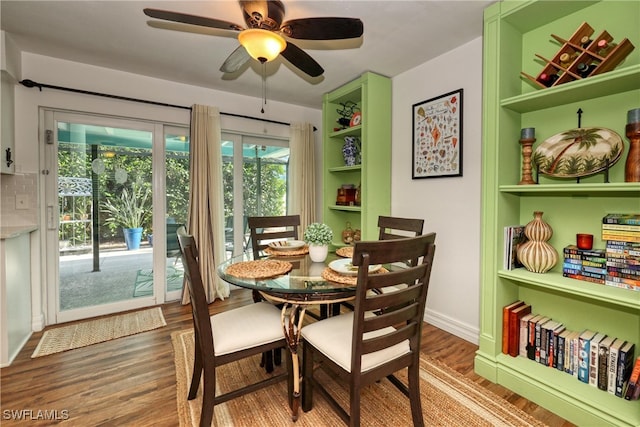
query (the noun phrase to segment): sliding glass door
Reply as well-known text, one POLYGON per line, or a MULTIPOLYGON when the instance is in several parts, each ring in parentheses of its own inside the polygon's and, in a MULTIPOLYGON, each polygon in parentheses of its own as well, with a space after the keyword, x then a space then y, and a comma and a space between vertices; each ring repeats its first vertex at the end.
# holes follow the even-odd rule
POLYGON ((45 129, 45 184, 46 202, 45 235, 48 259, 46 263, 48 315, 56 323, 143 307, 179 298, 182 286, 182 266, 177 256, 175 241, 175 229, 186 222, 186 201, 188 194, 188 136, 183 128, 167 128, 161 124, 47 111, 44 115, 45 129), (154 179, 163 176, 164 180, 154 179))

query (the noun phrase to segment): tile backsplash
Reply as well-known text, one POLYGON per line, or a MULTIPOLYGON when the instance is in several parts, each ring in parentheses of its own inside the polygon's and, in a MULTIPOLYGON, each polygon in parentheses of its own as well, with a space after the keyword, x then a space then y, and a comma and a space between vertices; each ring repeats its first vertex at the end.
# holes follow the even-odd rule
POLYGON ((38 205, 37 174, 31 173, 10 175, 4 174, 0 174, 0 226, 12 226, 33 225, 38 223, 38 205))

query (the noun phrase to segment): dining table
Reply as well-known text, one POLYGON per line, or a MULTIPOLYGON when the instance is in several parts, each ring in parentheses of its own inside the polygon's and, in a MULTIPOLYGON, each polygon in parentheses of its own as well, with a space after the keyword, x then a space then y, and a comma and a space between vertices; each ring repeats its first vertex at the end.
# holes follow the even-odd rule
POLYGON ((219 265, 217 269, 219 276, 228 283, 259 292, 268 301, 282 305, 281 319, 288 349, 292 358, 293 374, 293 388, 290 400, 293 421, 297 421, 300 404, 300 377, 298 351, 301 330, 307 308, 312 305, 340 303, 355 300, 357 270, 349 271, 350 259, 348 248, 330 252, 324 262, 312 262, 305 247, 297 250, 282 250, 282 248, 267 248, 264 255, 255 260, 252 250, 231 258, 219 265), (337 271, 329 267, 338 265, 337 271))

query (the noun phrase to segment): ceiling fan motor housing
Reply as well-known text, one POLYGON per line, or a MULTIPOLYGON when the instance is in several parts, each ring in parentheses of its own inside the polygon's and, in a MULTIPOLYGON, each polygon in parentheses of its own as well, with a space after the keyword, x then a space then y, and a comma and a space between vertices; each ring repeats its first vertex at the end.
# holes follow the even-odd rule
POLYGON ((245 21, 249 28, 258 28, 273 31, 277 31, 281 26, 285 13, 285 9, 283 3, 280 1, 240 1, 241 4, 245 21))

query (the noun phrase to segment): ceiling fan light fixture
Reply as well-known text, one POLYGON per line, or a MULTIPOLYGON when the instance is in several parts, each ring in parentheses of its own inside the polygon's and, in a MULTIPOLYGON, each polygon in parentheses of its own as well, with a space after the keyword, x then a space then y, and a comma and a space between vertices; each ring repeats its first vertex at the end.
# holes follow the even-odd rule
POLYGON ((284 38, 278 34, 269 30, 257 29, 247 29, 240 32, 238 36, 238 39, 241 45, 244 46, 251 57, 263 63, 271 61, 277 57, 286 47, 286 42, 284 38))

